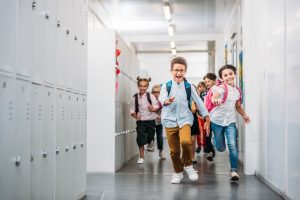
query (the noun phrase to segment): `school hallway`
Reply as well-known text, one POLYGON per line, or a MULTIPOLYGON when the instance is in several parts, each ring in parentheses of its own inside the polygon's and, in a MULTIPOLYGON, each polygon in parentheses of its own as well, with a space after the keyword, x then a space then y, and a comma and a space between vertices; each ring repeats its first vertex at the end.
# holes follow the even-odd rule
POLYGON ((239 171, 241 179, 237 182, 231 182, 229 179, 229 173, 230 169, 228 161, 228 152, 217 152, 215 159, 211 162, 206 160, 206 155, 202 152, 195 155, 199 163, 193 164, 199 175, 199 180, 195 182, 191 182, 185 173, 182 183, 178 184, 171 184, 170 182, 173 171, 172 164, 169 154, 167 143, 165 143, 166 150, 166 161, 159 158, 157 149, 153 152, 146 152, 145 161, 143 164, 137 164, 137 156, 128 162, 128 163, 115 173, 101 174, 89 174, 87 177, 87 200, 111 200, 109 199, 122 200, 130 199, 139 200, 154 200, 158 199, 163 200, 197 200, 201 199, 210 200, 236 200, 240 199, 247 200, 252 200, 256 199, 265 200, 280 200, 283 199, 255 176, 247 176, 243 174, 243 166, 241 165, 239 171))
MULTIPOLYGON (((300 55, 300 0, 294 0, 0 0, 0 200, 56 200, 103 199, 107 200, 170 199, 186 200, 193 199, 207 199, 300 200, 300 158, 299 154, 300 138, 300 55), (233 165, 231 169, 227 151, 217 154, 213 162, 207 161, 203 152, 197 156, 198 164, 194 166, 199 176, 199 181, 191 182, 185 173, 181 184, 171 184, 171 178, 174 171, 170 158, 166 130, 171 132, 179 126, 183 132, 181 148, 190 149, 189 127, 193 122, 191 114, 197 110, 206 120, 210 119, 213 138, 217 136, 221 148, 226 143, 222 134, 226 134, 226 141, 231 147, 233 165), (163 131, 166 160, 159 160, 158 151, 145 153, 145 163, 139 158, 139 146, 147 140, 160 120, 163 131), (229 174, 235 175, 237 151, 239 155, 239 181, 235 183, 229 181, 229 174), (211 100, 213 92, 223 98, 211 100)), ((176 133, 169 145, 174 152, 179 149, 176 133)), ((200 132, 195 125, 192 132, 200 132)), ((202 146, 206 142, 202 133, 202 146)), ((181 178, 181 173, 177 173, 177 181, 181 178)), ((196 175, 190 166, 189 172, 196 175)))

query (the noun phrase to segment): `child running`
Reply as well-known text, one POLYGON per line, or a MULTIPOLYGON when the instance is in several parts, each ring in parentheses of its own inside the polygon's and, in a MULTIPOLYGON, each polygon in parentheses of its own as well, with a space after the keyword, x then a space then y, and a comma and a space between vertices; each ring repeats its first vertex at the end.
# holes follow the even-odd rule
POLYGON ((199 110, 206 120, 205 127, 208 131, 210 127, 210 121, 207 110, 205 107, 203 102, 198 95, 195 88, 191 86, 188 82, 184 81, 184 76, 187 69, 187 63, 185 59, 181 57, 176 57, 171 62, 171 66, 172 80, 162 85, 161 92, 159 99, 163 104, 161 119, 162 119, 162 124, 165 128, 170 150, 170 154, 173 166, 175 172, 172 177, 171 183, 175 184, 180 183, 183 177, 183 169, 187 172, 188 176, 191 181, 198 181, 198 175, 192 165, 192 151, 191 128, 194 118, 190 108, 190 100, 194 100, 199 110), (181 148, 182 148, 183 159, 180 158, 181 148))
MULTIPOLYGON (((226 148, 225 141, 225 137, 226 137, 231 167, 230 180, 235 181, 239 180, 239 176, 237 172, 238 168, 238 147, 237 140, 238 136, 235 119, 235 110, 243 117, 244 120, 247 124, 251 121, 244 111, 241 105, 241 94, 239 89, 235 85, 236 68, 231 65, 226 65, 219 69, 219 77, 222 79, 223 83, 217 86, 213 86, 211 89, 212 95, 210 100, 215 106, 210 113, 212 123, 211 124, 211 129, 214 134, 215 140, 215 144, 218 151, 223 152, 226 148)), ((209 98, 210 92, 208 92, 206 99, 207 101, 209 98)))
POLYGON ((144 161, 144 145, 148 143, 149 145, 153 141, 154 137, 156 124, 155 125, 155 120, 157 116, 156 112, 158 111, 159 107, 156 98, 151 94, 147 92, 151 78, 148 79, 144 78, 137 77, 137 84, 139 92, 134 95, 133 98, 130 109, 130 113, 132 117, 134 117, 137 121, 136 120, 137 128, 136 126, 137 134, 137 138, 136 140, 139 147, 139 153, 140 155, 137 163, 141 165, 144 161))
POLYGON ((161 87, 160 85, 154 85, 152 88, 152 92, 151 90, 152 95, 154 95, 157 101, 159 106, 159 110, 157 112, 157 118, 155 119, 156 125, 156 131, 157 143, 157 147, 159 151, 159 156, 162 160, 166 159, 163 150, 163 135, 162 137, 163 132, 163 128, 161 122, 161 110, 162 106, 161 102, 159 102, 158 98, 159 98, 161 87))

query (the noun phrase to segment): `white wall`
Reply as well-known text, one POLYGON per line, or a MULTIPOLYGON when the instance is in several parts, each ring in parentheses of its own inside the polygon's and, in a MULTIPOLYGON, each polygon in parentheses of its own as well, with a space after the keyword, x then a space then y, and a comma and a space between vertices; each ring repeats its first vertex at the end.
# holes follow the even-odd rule
POLYGON ((246 173, 251 174, 255 173, 281 194, 292 199, 300 199, 300 193, 297 186, 300 184, 300 177, 299 175, 300 163, 296 156, 297 148, 300 144, 299 131, 299 122, 294 119, 299 119, 299 103, 300 94, 294 91, 299 91, 299 85, 296 84, 300 77, 299 68, 299 36, 300 29, 299 18, 299 11, 300 5, 299 1, 291 0, 281 0, 276 2, 269 0, 260 1, 246 0, 243 3, 243 23, 244 57, 245 91, 246 109, 252 120, 251 124, 246 127, 246 154, 245 165, 246 173))

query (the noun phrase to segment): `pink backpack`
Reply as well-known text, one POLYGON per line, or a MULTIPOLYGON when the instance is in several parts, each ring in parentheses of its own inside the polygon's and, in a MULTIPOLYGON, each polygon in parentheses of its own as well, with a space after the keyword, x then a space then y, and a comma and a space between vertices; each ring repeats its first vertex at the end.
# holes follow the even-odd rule
MULTIPOLYGON (((219 105, 213 103, 212 102, 211 98, 213 94, 212 89, 213 88, 210 88, 206 95, 205 100, 204 102, 206 107, 209 113, 210 112, 211 112, 213 109, 219 105)), ((222 83, 216 86, 221 86, 222 84, 222 86, 225 90, 225 92, 221 103, 224 103, 226 101, 228 94, 228 88, 227 84, 222 83)), ((241 101, 242 97, 242 95, 241 90, 237 87, 236 87, 238 90, 240 94, 240 96, 238 100, 239 101, 241 101)))

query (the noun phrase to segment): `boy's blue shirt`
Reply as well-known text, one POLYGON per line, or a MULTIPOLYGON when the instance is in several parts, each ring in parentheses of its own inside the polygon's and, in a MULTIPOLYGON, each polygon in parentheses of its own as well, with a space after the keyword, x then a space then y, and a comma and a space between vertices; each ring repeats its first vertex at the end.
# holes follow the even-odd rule
MULTIPOLYGON (((189 110, 187 99, 185 86, 183 81, 179 84, 172 80, 172 85, 171 90, 169 96, 166 88, 166 84, 163 84, 161 88, 161 92, 159 97, 159 101, 163 103, 170 97, 174 96, 175 98, 174 102, 172 104, 165 106, 163 106, 161 116, 162 125, 168 128, 173 128, 179 126, 180 128, 187 124, 191 125, 192 126, 194 119, 193 115, 190 109, 189 110)), ((191 87, 191 99, 194 100, 200 113, 205 117, 209 114, 203 102, 196 91, 195 87, 191 87)))

